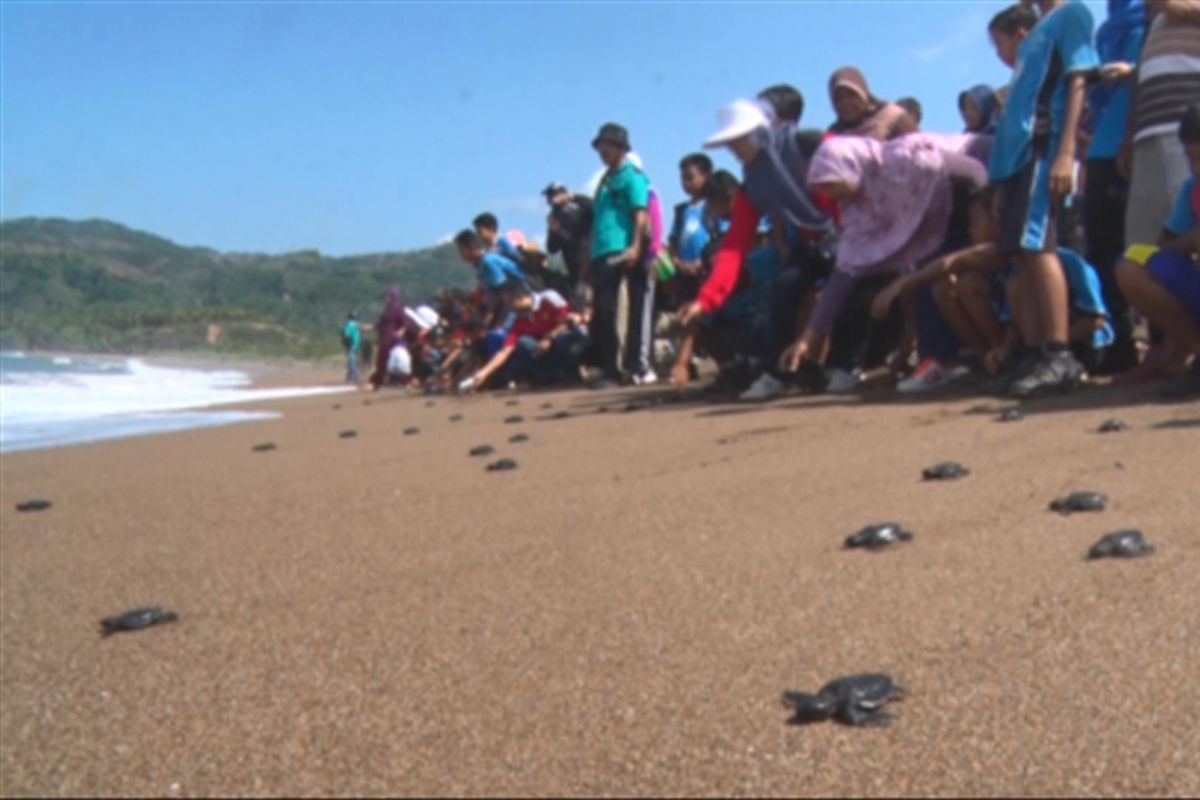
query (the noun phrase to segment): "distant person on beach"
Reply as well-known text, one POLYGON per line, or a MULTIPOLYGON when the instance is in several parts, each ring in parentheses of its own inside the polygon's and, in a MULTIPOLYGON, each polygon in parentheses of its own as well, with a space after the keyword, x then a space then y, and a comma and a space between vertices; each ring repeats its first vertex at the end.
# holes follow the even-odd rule
POLYGON ((389 361, 394 347, 403 340, 408 322, 402 291, 399 286, 393 286, 385 293, 385 305, 378 320, 373 327, 377 334, 378 342, 376 348, 375 368, 366 386, 368 391, 375 391, 389 382, 389 361))
MULTIPOLYGON (((989 186, 974 193, 969 208, 971 246, 937 258, 915 272, 900 277, 877 295, 872 305, 872 316, 884 320, 897 299, 918 285, 933 285, 932 295, 939 310, 960 339, 970 347, 978 361, 992 376, 1012 369, 1017 361, 1031 357, 1022 353, 1022 345, 1032 337, 1032 310, 1020 294, 1012 263, 998 252, 999 228, 992 209, 994 188, 989 186)), ((1091 363, 1112 341, 1111 316, 1105 304, 1096 270, 1074 251, 1060 247, 1059 256, 1067 277, 1071 311, 1069 340, 1080 359, 1091 363)), ((1008 390, 1005 380, 995 384, 1000 394, 1008 390)))
POLYGON ((1001 228, 1000 249, 1004 256, 1016 258, 1020 293, 1030 308, 1035 341, 1028 344, 1042 349, 1040 360, 1012 383, 1011 394, 1025 396, 1073 389, 1086 372, 1069 348, 1068 284, 1057 254, 1057 220, 1063 201, 1075 190, 1077 132, 1085 101, 1088 78, 1100 65, 1092 40, 1093 26, 1090 10, 1079 0, 1037 0, 1042 17, 1029 33, 1022 37, 1024 6, 1015 6, 995 16, 988 27, 1001 61, 1015 67, 1009 95, 998 125, 989 166, 989 179, 999 187, 997 203, 1001 228))
POLYGON ((1179 190, 1174 207, 1155 246, 1148 243, 1133 243, 1117 268, 1117 278, 1130 303, 1164 333, 1171 367, 1183 373, 1160 386, 1160 393, 1178 399, 1200 395, 1200 102, 1187 107, 1179 126, 1178 136, 1189 162, 1190 173, 1179 190))
POLYGON ((864 136, 882 140, 889 140, 918 130, 917 121, 901 106, 880 99, 872 94, 862 73, 856 67, 848 66, 836 70, 829 79, 829 94, 837 119, 829 129, 831 133, 841 135, 864 136))
MULTIPOLYGON (((866 309, 870 299, 895 274, 904 274, 940 249, 945 242, 954 207, 954 184, 957 180, 981 187, 986 181, 983 164, 960 152, 959 138, 915 133, 887 142, 860 136, 835 136, 822 143, 813 158, 808 175, 809 186, 821 187, 838 201, 844 224, 838 240, 835 268, 820 295, 802 334, 780 357, 780 368, 795 374, 805 364, 824 366, 831 345, 848 338, 854 347, 869 336, 866 309), (835 325, 844 321, 850 325, 835 336, 835 325)), ((835 365, 843 373, 830 391, 846 391, 853 384, 849 374, 855 365, 844 361, 835 365)), ((808 366, 809 375, 824 371, 808 366)))
POLYGON ((649 319, 652 301, 651 274, 643 258, 649 238, 649 180, 629 158, 631 148, 627 129, 615 123, 605 123, 591 142, 606 169, 597 189, 594 201, 590 280, 593 292, 593 308, 590 327, 591 341, 600 375, 593 387, 600 388, 615 385, 622 377, 622 360, 635 381, 643 376, 633 371, 645 366, 640 364, 643 338, 650 332, 643 330, 643 321, 649 319), (618 308, 620 292, 623 282, 628 292, 628 324, 625 331, 618 332, 618 308), (621 358, 621 333, 625 334, 625 359, 621 358))
POLYGON ((360 381, 359 370, 359 364, 362 342, 362 335, 355 312, 351 311, 342 330, 342 341, 346 356, 347 370, 345 382, 358 385, 360 381))
POLYGON ((591 199, 581 194, 572 193, 563 184, 551 183, 542 192, 550 208, 547 218, 548 229, 546 247, 548 254, 561 254, 571 285, 571 293, 568 298, 578 310, 590 302, 580 295, 590 256, 593 208, 591 199))
POLYGON ((964 132, 991 135, 995 132, 999 106, 995 91, 987 84, 979 84, 960 93, 958 100, 959 111, 965 125, 964 132))
POLYGON ((1145 5, 1141 0, 1109 0, 1107 18, 1096 31, 1096 50, 1101 61, 1100 80, 1088 90, 1092 137, 1086 153, 1084 199, 1086 258, 1099 270, 1106 302, 1112 313, 1116 339, 1101 368, 1103 374, 1123 373, 1137 366, 1137 354, 1126 300, 1116 281, 1115 268, 1125 249, 1124 228, 1129 184, 1118 168, 1118 159, 1128 125, 1134 83, 1148 23, 1145 5))
POLYGON ((711 232, 706 213, 705 193, 713 168, 712 159, 701 153, 693 153, 683 158, 679 164, 681 186, 689 199, 675 206, 671 229, 667 241, 671 262, 676 271, 672 283, 672 299, 675 306, 694 300, 703 279, 703 255, 711 237, 711 232))
POLYGON ((741 395, 743 400, 764 400, 783 392, 785 384, 773 371, 780 352, 794 333, 802 298, 827 274, 834 224, 827 210, 810 191, 807 182, 809 160, 821 138, 821 133, 798 130, 794 124, 773 125, 767 112, 758 101, 739 100, 718 110, 719 130, 704 143, 707 148, 726 146, 743 166, 743 182, 735 196, 730 210, 729 227, 713 257, 712 267, 695 300, 678 310, 678 321, 685 329, 704 315, 712 315, 731 298, 743 277, 746 256, 758 246, 758 224, 765 214, 776 231, 791 239, 775 291, 760 370, 752 385, 741 395))
POLYGON ((515 318, 503 346, 481 368, 459 383, 459 391, 471 391, 484 387, 494 375, 501 374, 501 383, 526 382, 539 386, 561 383, 576 383, 580 380, 579 361, 587 341, 577 316, 571 314, 566 300, 553 290, 533 291, 525 283, 515 281, 507 284, 501 292, 515 318))

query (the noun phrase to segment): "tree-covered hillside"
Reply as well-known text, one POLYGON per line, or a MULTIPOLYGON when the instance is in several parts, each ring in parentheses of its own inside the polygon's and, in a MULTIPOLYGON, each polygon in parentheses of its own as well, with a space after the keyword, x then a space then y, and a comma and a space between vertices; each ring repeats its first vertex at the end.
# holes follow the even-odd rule
POLYGON ((0 222, 0 345, 5 349, 60 349, 135 353, 157 350, 208 350, 217 352, 315 357, 336 353, 340 348, 338 331, 348 309, 357 309, 362 320, 372 321, 388 285, 401 284, 410 302, 430 298, 441 288, 469 286, 474 276, 449 245, 424 250, 333 258, 310 250, 277 255, 224 253, 201 247, 182 247, 162 238, 103 220, 75 221, 31 218, 0 222), (219 326, 219 339, 210 344, 211 326, 219 326))

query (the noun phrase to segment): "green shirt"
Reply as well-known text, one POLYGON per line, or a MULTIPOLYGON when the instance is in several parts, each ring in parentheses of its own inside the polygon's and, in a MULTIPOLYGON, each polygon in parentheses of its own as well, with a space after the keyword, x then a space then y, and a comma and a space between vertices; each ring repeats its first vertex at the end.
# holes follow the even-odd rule
POLYGON ((633 244, 635 232, 634 215, 637 210, 646 209, 648 202, 649 184, 645 175, 629 162, 625 161, 615 171, 607 173, 597 190, 594 202, 594 217, 592 243, 592 256, 594 260, 623 251, 633 244))
POLYGON ((353 320, 348 320, 343 329, 343 335, 349 342, 348 349, 356 352, 361 348, 361 333, 357 321, 353 320))

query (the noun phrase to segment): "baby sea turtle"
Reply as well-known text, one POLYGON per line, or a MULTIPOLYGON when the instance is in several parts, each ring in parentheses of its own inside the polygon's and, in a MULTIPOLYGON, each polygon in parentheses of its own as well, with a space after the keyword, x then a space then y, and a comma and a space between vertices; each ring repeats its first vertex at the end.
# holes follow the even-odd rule
POLYGON ((894 717, 881 710, 886 703, 904 698, 904 689, 896 684, 889 675, 881 673, 864 673, 836 679, 828 683, 815 695, 801 692, 785 692, 783 696, 784 704, 795 712, 787 723, 800 725, 832 718, 843 724, 857 726, 887 726, 894 717))
POLYGON ((514 398, 515 399, 510 399, 505 402, 505 406, 514 406, 518 405, 520 401, 514 398))
POLYGON ((877 550, 885 548, 900 541, 908 541, 913 538, 913 534, 903 529, 899 523, 887 522, 867 526, 846 538, 844 544, 846 548, 864 548, 870 550, 877 550))
POLYGON ((460 414, 454 414, 449 417, 449 422, 459 422, 463 420, 463 416, 460 414))
POLYGON ((257 452, 269 452, 277 449, 276 445, 272 442, 267 442, 265 443, 256 444, 252 447, 252 451, 257 452))
POLYGON ((436 405, 436 401, 432 400, 428 400, 425 404, 426 407, 433 407, 436 405))
POLYGON ((1088 491, 1077 491, 1067 496, 1053 500, 1050 504, 1050 510, 1066 515, 1074 512, 1095 511, 1103 511, 1108 499, 1103 493, 1088 491))
POLYGON ((1102 422, 1098 428, 1098 433, 1106 433, 1119 432, 1127 430, 1128 426, 1123 420, 1112 418, 1102 422))
POLYGON ((103 636, 108 636, 119 632, 140 630, 154 625, 178 621, 178 614, 155 606, 132 610, 119 615, 105 618, 101 622, 101 631, 103 636))
POLYGON ((420 427, 409 427, 404 429, 403 434, 407 436, 415 435, 420 432, 420 427))
POLYGON ((547 410, 553 407, 553 402, 543 402, 539 407, 540 410, 547 410))
POLYGON ((495 449, 491 445, 485 444, 483 445, 477 446, 470 449, 469 454, 472 457, 486 456, 494 453, 495 449))
POLYGON ((530 440, 529 434, 522 433, 518 433, 510 437, 508 441, 511 443, 521 443, 526 442, 530 440))
POLYGON ((600 414, 607 413, 609 409, 606 405, 601 405, 596 408, 596 413, 600 414))
POLYGON ((1020 421, 1025 419, 1025 414, 1018 408, 1009 408, 998 416, 998 421, 1003 422, 1013 422, 1020 421))
POLYGON ((40 498, 33 498, 16 504, 16 510, 23 512, 29 512, 46 510, 52 507, 51 501, 40 498))
POLYGON ((487 466, 487 471, 505 471, 517 469, 517 463, 515 460, 508 458, 502 458, 492 463, 487 466))
POLYGON ((342 406, 340 405, 342 404, 333 404, 332 407, 335 410, 340 410, 342 406))
POLYGON ((560 410, 549 416, 553 420, 558 420, 570 418, 571 415, 569 411, 565 410, 560 410))
POLYGON ((522 416, 516 415, 505 417, 504 422, 506 424, 518 424, 524 421, 522 416))
POLYGON ((936 464, 923 470, 922 475, 925 480, 951 480, 966 476, 970 474, 970 470, 957 462, 950 461, 936 464))
POLYGON ((1122 529, 1105 535, 1090 548, 1087 555, 1087 559, 1096 559, 1106 557, 1117 557, 1128 558, 1141 556, 1154 552, 1155 548, 1145 540, 1141 531, 1134 529, 1122 529))
POLYGON ((338 435, 341 438, 346 439, 353 438, 357 436, 357 431, 350 429, 341 431, 338 435))

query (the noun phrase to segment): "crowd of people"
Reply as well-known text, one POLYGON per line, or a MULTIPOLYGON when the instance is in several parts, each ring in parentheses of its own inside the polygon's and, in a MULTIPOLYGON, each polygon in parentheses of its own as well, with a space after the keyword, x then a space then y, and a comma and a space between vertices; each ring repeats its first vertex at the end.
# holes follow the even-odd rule
POLYGON ((667 378, 680 388, 698 379, 701 357, 717 362, 717 384, 747 400, 767 400, 786 391, 850 393, 869 379, 894 376, 900 393, 929 391, 976 373, 985 391, 1024 397, 1072 390, 1091 373, 1120 381, 1159 380, 1166 395, 1200 395, 1200 0, 1108 0, 1108 17, 1098 26, 1080 0, 1035 0, 1000 10, 985 31, 1013 77, 1006 87, 971 86, 957 98, 964 128, 951 134, 923 131, 918 100, 881 100, 854 66, 833 71, 827 89, 836 120, 826 131, 801 127, 805 99, 784 83, 723 107, 705 148, 727 148, 740 166, 740 179, 697 151, 678 162, 685 201, 667 211, 620 124, 604 123, 591 143, 605 170, 590 197, 553 182, 543 192, 549 209, 546 250, 514 233, 502 235, 495 215, 483 213, 453 239, 459 255, 476 273, 474 292, 444 291, 431 303, 409 308, 395 286, 375 326, 347 322, 348 380, 356 381, 360 328, 374 327, 378 341, 369 389, 396 382, 436 391, 472 391, 509 386, 653 384, 667 378))

